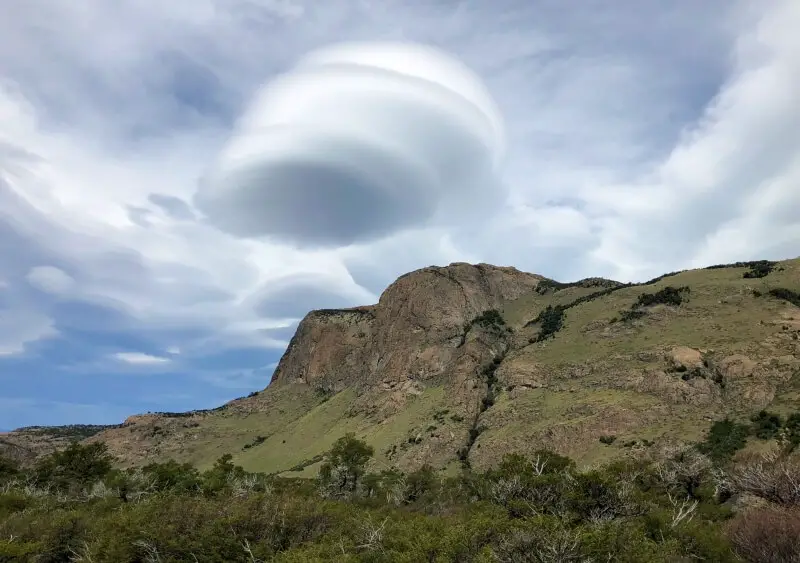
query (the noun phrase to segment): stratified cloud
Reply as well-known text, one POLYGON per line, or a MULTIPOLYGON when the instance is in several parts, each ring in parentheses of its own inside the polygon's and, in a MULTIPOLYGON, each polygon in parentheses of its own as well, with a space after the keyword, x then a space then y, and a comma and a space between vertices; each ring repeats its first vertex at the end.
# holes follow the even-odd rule
POLYGON ((41 291, 56 295, 69 293, 73 290, 75 283, 74 278, 59 268, 52 266, 36 266, 28 272, 27 279, 28 283, 41 291))
POLYGON ((401 230, 443 220, 450 222, 462 220, 468 211, 483 208, 499 185, 492 177, 504 151, 503 127, 499 111, 480 79, 461 63, 432 48, 401 43, 343 44, 312 53, 261 91, 241 119, 238 128, 213 170, 202 180, 195 201, 198 208, 218 227, 237 236, 268 236, 281 242, 330 247, 376 239, 401 230))
POLYGON ((187 202, 177 197, 165 194, 152 193, 148 197, 149 202, 161 209, 170 217, 177 220, 195 220, 195 214, 187 202))
POLYGON ((119 352, 112 355, 115 359, 128 364, 135 365, 158 365, 168 363, 172 360, 169 358, 157 356, 139 352, 119 352))
POLYGON ((0 357, 7 356, 14 356, 25 352, 28 345, 43 339, 55 337, 59 334, 54 322, 51 318, 27 307, 4 307, 0 302, 0 357))
POLYGON ((288 276, 268 281, 262 288, 249 296, 244 305, 262 316, 283 319, 300 319, 313 309, 330 308, 342 308, 376 302, 377 296, 351 283, 343 285, 339 277, 315 273, 288 276))

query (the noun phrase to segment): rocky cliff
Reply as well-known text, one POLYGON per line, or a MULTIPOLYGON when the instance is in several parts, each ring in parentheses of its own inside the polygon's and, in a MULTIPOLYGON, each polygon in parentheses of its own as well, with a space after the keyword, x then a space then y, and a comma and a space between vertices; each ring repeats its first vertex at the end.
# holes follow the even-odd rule
MULTIPOLYGON (((405 397, 433 382, 443 383, 460 391, 473 382, 475 365, 505 351, 507 338, 485 335, 477 342, 470 338, 470 322, 485 311, 499 309, 506 303, 534 290, 543 278, 511 268, 458 263, 445 267, 429 267, 402 276, 383 292, 377 305, 350 309, 312 311, 303 319, 275 371, 271 385, 277 386, 301 381, 326 395, 352 388, 360 394, 381 391, 391 392, 384 400, 389 411, 401 407, 405 397)), ((456 395, 467 400, 467 391, 456 395)))

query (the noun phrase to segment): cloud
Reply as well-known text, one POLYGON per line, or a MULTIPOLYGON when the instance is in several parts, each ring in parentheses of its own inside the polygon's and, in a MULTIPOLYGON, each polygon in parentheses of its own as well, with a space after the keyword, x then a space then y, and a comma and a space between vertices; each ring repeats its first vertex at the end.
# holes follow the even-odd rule
POLYGON ((181 199, 173 196, 162 194, 149 194, 148 200, 166 213, 170 217, 177 220, 191 220, 195 219, 195 215, 188 203, 181 199))
POLYGON ((269 280, 262 289, 248 296, 245 306, 252 307, 257 314, 284 319, 300 319, 311 309, 350 307, 378 301, 376 295, 351 283, 343 283, 339 277, 315 273, 307 273, 269 280))
POLYGON ((59 268, 52 266, 36 266, 29 271, 27 277, 28 282, 34 287, 47 293, 56 294, 54 295, 69 293, 75 285, 75 280, 68 274, 59 268))
POLYGON ((458 61, 428 46, 398 43, 356 44, 337 45, 308 55, 289 72, 277 78, 262 90, 241 119, 234 136, 221 154, 215 168, 202 181, 194 202, 212 223, 236 236, 269 236, 278 241, 321 247, 339 246, 381 238, 396 231, 428 224, 432 220, 461 218, 469 199, 474 206, 490 200, 480 195, 498 188, 492 177, 504 151, 503 125, 497 107, 478 77, 458 61))
POLYGON ((57 336, 60 332, 55 328, 53 319, 26 308, 0 308, 0 357, 17 355, 25 352, 29 345, 40 340, 57 336))
POLYGON ((46 401, 99 404, 117 395, 123 412, 171 409, 146 397, 187 394, 173 409, 215 405, 225 395, 263 387, 301 317, 308 309, 372 302, 398 275, 423 266, 459 261, 500 263, 566 280, 595 274, 635 281, 680 268, 743 259, 796 256, 799 245, 800 115, 798 108, 798 5, 792 0, 763 2, 626 0, 590 3, 576 12, 549 0, 445 3, 241 0, 164 3, 158 11, 137 0, 58 3, 30 0, 12 3, 11 17, 0 19, 0 333, 0 375, 5 389, 40 402, 12 411, 18 421, 48 416, 46 401), (441 88, 399 59, 370 60, 379 51, 326 49, 326 45, 416 43, 442 49, 475 71, 505 118, 505 146, 496 144, 491 123, 474 106, 469 88, 457 81, 441 88), (243 212, 226 182, 248 176, 231 158, 255 150, 253 177, 292 180, 297 187, 324 174, 324 191, 256 192, 261 197, 286 197, 268 208, 256 201, 243 212), (282 131, 293 131, 264 152, 251 124, 272 122, 291 115, 282 131), (170 359, 166 364, 130 364, 113 357, 122 351, 170 359), (198 184, 222 204, 199 211, 194 203, 198 184), (429 190, 425 166, 451 180, 429 190), (387 179, 409 188, 395 194, 374 191, 387 179), (367 83, 379 91, 356 108, 351 105, 367 83), (342 180, 350 178, 349 197, 332 197, 342 180), (353 162, 364 147, 377 157, 353 162), (446 164, 468 151, 456 170, 446 164), (385 115, 387 101, 404 110, 385 115), (170 375, 142 379, 141 372, 170 375), (302 77, 319 87, 308 92, 302 77))
POLYGON ((155 365, 169 363, 171 359, 138 352, 120 352, 113 355, 114 358, 122 362, 133 365, 155 365))

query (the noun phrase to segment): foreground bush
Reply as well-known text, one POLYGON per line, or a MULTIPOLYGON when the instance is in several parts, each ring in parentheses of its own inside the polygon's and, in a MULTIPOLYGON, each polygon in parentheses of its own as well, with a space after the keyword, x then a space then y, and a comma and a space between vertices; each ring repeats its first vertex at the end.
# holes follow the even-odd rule
POLYGON ((767 507, 749 511, 731 521, 727 531, 737 554, 747 561, 777 563, 797 563, 800 559, 800 507, 787 508, 783 507, 767 507))
POLYGON ((571 459, 543 450, 530 457, 507 454, 494 469, 481 473, 469 471, 445 479, 429 466, 407 474, 393 469, 371 474, 366 469, 373 450, 350 434, 337 441, 327 455, 318 481, 280 478, 248 473, 224 456, 203 473, 188 465, 168 462, 123 471, 112 468, 104 447, 75 445, 40 462, 30 470, 7 469, 0 491, 0 562, 256 562, 510 562, 575 562, 798 561, 798 506, 790 488, 796 467, 785 453, 751 460, 738 467, 721 467, 694 447, 674 449, 658 464, 630 460, 580 472, 571 459), (761 496, 766 508, 736 514, 731 520, 730 500, 745 494, 761 496))

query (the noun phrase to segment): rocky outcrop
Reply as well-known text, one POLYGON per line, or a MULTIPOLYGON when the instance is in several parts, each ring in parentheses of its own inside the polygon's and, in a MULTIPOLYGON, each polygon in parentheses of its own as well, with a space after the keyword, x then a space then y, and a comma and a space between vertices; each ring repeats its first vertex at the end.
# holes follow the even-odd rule
POLYGON ((312 311, 301 322, 275 372, 271 385, 279 385, 300 381, 326 392, 337 392, 349 386, 363 390, 372 386, 387 389, 415 388, 408 381, 426 382, 448 375, 451 382, 464 381, 463 372, 473 370, 475 362, 465 362, 464 356, 476 351, 463 348, 466 343, 465 325, 484 311, 501 308, 504 303, 532 290, 544 278, 510 268, 456 263, 446 267, 428 267, 402 276, 384 291, 377 305, 350 309, 312 311))

